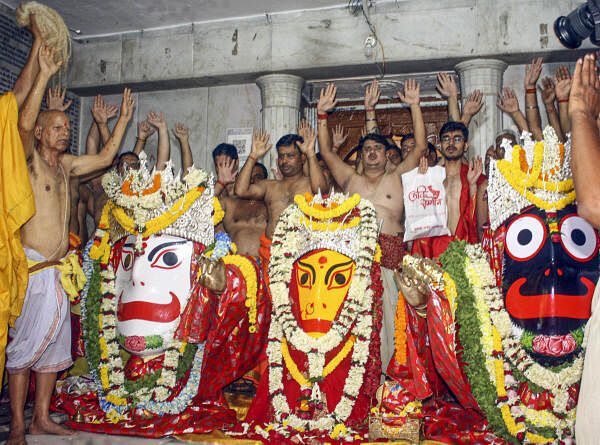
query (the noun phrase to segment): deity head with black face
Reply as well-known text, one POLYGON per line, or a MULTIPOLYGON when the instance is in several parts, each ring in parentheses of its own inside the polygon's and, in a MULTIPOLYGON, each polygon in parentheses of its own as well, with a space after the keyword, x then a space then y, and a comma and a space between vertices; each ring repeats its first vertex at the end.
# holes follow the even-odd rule
POLYGON ((545 366, 554 366, 571 360, 580 349, 585 325, 590 316, 591 301, 599 274, 598 233, 593 227, 577 214, 576 204, 572 204, 555 212, 547 212, 534 206, 523 209, 521 213, 510 218, 505 222, 506 236, 504 251, 503 289, 506 308, 515 327, 515 334, 520 334, 522 344, 533 359, 545 366))

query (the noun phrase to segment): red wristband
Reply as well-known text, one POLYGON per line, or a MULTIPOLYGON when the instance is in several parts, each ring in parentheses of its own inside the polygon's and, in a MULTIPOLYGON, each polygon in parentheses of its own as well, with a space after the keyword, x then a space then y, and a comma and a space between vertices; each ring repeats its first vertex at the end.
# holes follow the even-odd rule
POLYGON ((318 113, 317 116, 319 120, 323 120, 328 118, 328 114, 326 113, 320 114, 322 113, 318 113))
POLYGON ((566 99, 560 99, 559 98, 558 103, 565 103, 569 101, 569 98, 564 98, 566 99))
POLYGON ((536 88, 527 88, 526 90, 526 94, 536 94, 537 92, 536 88))
POLYGON ((216 184, 220 184, 224 189, 226 186, 222 181, 218 180, 217 180, 216 184))
POLYGON ((376 110, 373 108, 365 108, 365 111, 368 112, 373 112, 376 110))

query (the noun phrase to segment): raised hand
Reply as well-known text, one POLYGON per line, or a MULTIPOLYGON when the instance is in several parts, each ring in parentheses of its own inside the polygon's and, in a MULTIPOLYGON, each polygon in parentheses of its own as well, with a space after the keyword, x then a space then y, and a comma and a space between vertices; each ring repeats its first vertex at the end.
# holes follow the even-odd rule
POLYGON ((27 28, 30 32, 34 38, 34 40, 41 39, 41 33, 37 24, 36 20, 35 13, 30 13, 30 22, 27 28))
POLYGON ((554 83, 550 77, 546 77, 542 79, 542 86, 538 86, 539 91, 540 90, 544 104, 548 105, 553 104, 556 97, 555 91, 555 87, 554 83))
POLYGON ((380 97, 381 92, 378 86, 378 82, 375 78, 371 83, 371 84, 366 87, 365 91, 365 95, 364 102, 365 110, 369 110, 374 109, 375 105, 377 104, 380 97))
POLYGON ((147 114, 147 120, 149 124, 159 129, 165 129, 167 128, 167 124, 165 118, 164 112, 162 110, 159 114, 154 111, 149 111, 147 114))
POLYGON ((483 93, 479 90, 475 90, 469 94, 467 98, 463 107, 463 114, 473 116, 479 112, 483 105, 483 93))
POLYGON ((124 118, 128 121, 132 118, 135 101, 131 92, 130 88, 125 88, 123 94, 120 118, 124 118))
POLYGON ((333 128, 332 133, 332 139, 333 147, 338 148, 339 148, 343 145, 347 138, 349 133, 348 132, 344 132, 344 127, 340 124, 338 124, 333 128))
POLYGON ((437 74, 438 83, 436 86, 436 88, 441 95, 445 97, 450 97, 458 95, 458 89, 455 80, 454 75, 450 74, 442 73, 437 74))
POLYGON ((72 101, 70 100, 66 103, 64 103, 66 92, 66 88, 61 90, 60 86, 57 85, 53 88, 48 88, 47 92, 46 101, 46 105, 48 110, 52 110, 65 111, 71 105, 72 101))
POLYGON ((269 151, 273 144, 268 144, 270 136, 268 135, 266 131, 258 131, 253 134, 251 151, 250 156, 254 158, 255 162, 259 158, 263 156, 269 151))
POLYGON ((176 124, 175 122, 175 127, 171 130, 175 136, 176 137, 181 141, 182 140, 187 140, 189 137, 189 128, 186 128, 183 123, 181 123, 177 122, 176 124))
POLYGON ((101 95, 97 95, 94 99, 94 102, 91 111, 94 119, 98 124, 102 124, 107 122, 111 117, 115 116, 119 108, 113 105, 108 105, 103 99, 101 95))
POLYGON ((145 140, 150 136, 156 131, 154 127, 149 124, 146 120, 139 122, 137 126, 138 132, 138 138, 141 139, 145 140))
POLYGON ((526 66, 525 85, 527 89, 535 88, 542 69, 542 65, 543 59, 540 57, 532 60, 531 64, 526 66))
POLYGON ((578 114, 584 114, 595 120, 600 116, 600 80, 598 76, 598 69, 595 63, 595 59, 594 54, 588 54, 583 58, 578 60, 575 69, 573 76, 568 106, 569 117, 578 114))
POLYGON ((42 44, 38 53, 38 60, 40 68, 40 74, 44 75, 48 79, 56 73, 62 65, 64 61, 55 62, 54 60, 56 52, 55 48, 42 44))
POLYGON ((303 138, 305 138, 305 137, 310 130, 310 125, 309 125, 307 120, 302 118, 298 126, 298 135, 303 138))
POLYGON ((496 105, 503 111, 510 114, 519 111, 519 107, 518 100, 516 96, 515 92, 512 88, 506 87, 498 93, 499 99, 496 105))
POLYGON ((467 175, 467 181, 470 186, 476 186, 477 182, 483 171, 483 163, 481 158, 482 157, 478 156, 473 158, 469 164, 469 169, 467 175))
POLYGON ((420 101, 420 84, 413 79, 410 79, 404 82, 404 94, 400 91, 397 93, 401 101, 409 105, 419 105, 420 101))
POLYGON ((320 114, 324 114, 332 110, 336 106, 337 102, 336 98, 337 89, 333 83, 329 83, 325 89, 321 89, 320 96, 317 106, 317 112, 320 114))
POLYGON ((225 156, 217 156, 215 164, 217 175, 218 181, 224 184, 229 184, 234 182, 236 178, 237 173, 237 169, 236 160, 229 157, 230 156, 225 156))
POLYGON ((568 69, 566 66, 559 66, 557 70, 554 75, 555 89, 555 93, 558 100, 568 99, 571 86, 572 79, 568 69))
POLYGON ((306 155, 314 154, 317 134, 303 118, 304 125, 301 133, 299 132, 303 139, 302 143, 298 142, 297 144, 301 152, 306 155))

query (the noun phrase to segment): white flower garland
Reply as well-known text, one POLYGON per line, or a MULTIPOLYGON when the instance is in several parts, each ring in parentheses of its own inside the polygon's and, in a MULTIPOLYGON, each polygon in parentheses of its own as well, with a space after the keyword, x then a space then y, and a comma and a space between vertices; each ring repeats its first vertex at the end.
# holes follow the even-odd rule
MULTIPOLYGON (((292 312, 289 290, 293 264, 304 251, 298 229, 305 223, 305 215, 297 205, 289 206, 283 213, 276 227, 273 239, 281 242, 274 242, 271 248, 271 262, 269 271, 272 300, 272 314, 267 351, 269 362, 269 391, 277 422, 285 421, 295 429, 330 431, 337 425, 346 421, 352 411, 355 402, 347 396, 356 398, 362 386, 366 363, 369 357, 369 350, 373 321, 371 310, 373 294, 369 288, 373 257, 376 250, 378 230, 374 208, 370 202, 361 200, 357 206, 360 213, 360 226, 357 231, 361 248, 355 260, 356 267, 347 296, 342 305, 340 315, 327 334, 317 339, 306 334, 299 326, 292 312), (309 379, 322 379, 326 355, 350 335, 354 335, 356 339, 352 353, 351 364, 340 401, 330 414, 315 420, 302 419, 292 413, 283 390, 283 357, 281 347, 283 337, 296 349, 307 354, 309 379)), ((344 202, 343 195, 335 194, 328 199, 319 199, 315 202, 327 204, 344 202)), ((331 232, 331 238, 338 238, 338 243, 344 235, 340 232, 331 232)), ((319 390, 317 382, 313 387, 313 392, 319 390)), ((335 250, 335 244, 331 242, 331 248, 335 250)))
POLYGON ((557 438, 564 438, 566 429, 574 432, 575 408, 568 409, 569 388, 581 379, 585 349, 578 353, 572 364, 556 373, 540 365, 529 356, 518 338, 513 335, 513 324, 505 308, 502 294, 496 285, 496 280, 487 260, 485 253, 480 245, 467 245, 465 249, 467 256, 465 260, 465 273, 474 292, 476 308, 482 334, 481 342, 482 350, 486 359, 486 365, 492 385, 496 388, 497 380, 494 365, 495 358, 492 354, 494 350, 493 342, 492 323, 496 328, 501 338, 503 351, 505 378, 504 382, 508 397, 506 401, 497 403, 499 408, 505 404, 509 406, 511 414, 514 418, 523 417, 531 424, 537 427, 555 427, 557 438), (517 396, 519 382, 511 376, 511 366, 517 369, 532 383, 550 392, 554 397, 551 410, 538 411, 527 408, 517 396), (557 417, 553 412, 560 414, 562 418, 557 417))

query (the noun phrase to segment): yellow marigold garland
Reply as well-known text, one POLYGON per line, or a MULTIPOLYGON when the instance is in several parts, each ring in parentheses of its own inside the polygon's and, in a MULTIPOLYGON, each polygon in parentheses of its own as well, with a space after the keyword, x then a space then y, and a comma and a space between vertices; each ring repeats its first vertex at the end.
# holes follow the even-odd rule
POLYGON ((248 318, 250 326, 248 330, 251 334, 256 332, 257 313, 257 298, 258 284, 256 272, 254 266, 249 259, 239 255, 227 255, 221 258, 225 264, 230 264, 238 267, 243 275, 246 282, 246 298, 245 305, 248 309, 248 318))
MULTIPOLYGON (((307 386, 311 387, 312 383, 304 377, 291 357, 285 337, 283 337, 281 341, 281 352, 287 369, 296 382, 301 386, 307 386)), ((336 355, 323 369, 323 378, 327 377, 332 372, 333 372, 350 352, 356 339, 352 334, 348 339, 343 347, 336 355)))
POLYGON ((382 252, 379 243, 377 243, 376 247, 376 251, 373 260, 373 262, 377 263, 381 263, 382 252))
MULTIPOLYGON (((182 197, 175 202, 168 211, 157 217, 146 222, 142 236, 147 237, 152 235, 169 226, 188 210, 191 206, 203 193, 205 187, 199 186, 189 191, 182 197)), ((138 230, 135 226, 134 220, 127 215, 124 209, 109 200, 107 204, 109 204, 113 215, 119 224, 128 232, 134 234, 138 234, 138 230)))
POLYGON ((215 226, 217 225, 223 220, 225 213, 222 207, 218 198, 217 197, 213 197, 214 214, 213 215, 213 225, 215 226))
POLYGON ((575 201, 575 197, 574 184, 572 179, 561 181, 546 181, 548 174, 543 178, 540 177, 544 150, 544 146, 543 142, 537 142, 534 147, 534 156, 533 167, 530 169, 523 167, 527 160, 523 161, 524 155, 524 150, 519 146, 515 146, 512 155, 512 163, 504 159, 497 161, 497 166, 501 174, 509 184, 529 201, 536 206, 545 210, 557 210, 561 209, 575 201), (537 196, 529 190, 529 188, 557 192, 569 192, 567 196, 555 202, 547 201, 537 196))
POLYGON ((306 196, 297 194, 294 199, 294 201, 298 206, 302 212, 306 215, 319 220, 324 220, 336 218, 347 213, 357 206, 361 199, 359 194, 355 194, 347 199, 342 204, 327 210, 319 210, 309 203, 306 196))
POLYGON ((395 352, 395 359, 398 364, 402 364, 406 363, 406 322, 405 301, 401 289, 398 292, 398 299, 395 317, 395 330, 394 334, 395 352))

